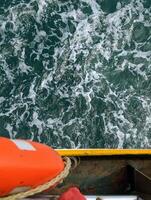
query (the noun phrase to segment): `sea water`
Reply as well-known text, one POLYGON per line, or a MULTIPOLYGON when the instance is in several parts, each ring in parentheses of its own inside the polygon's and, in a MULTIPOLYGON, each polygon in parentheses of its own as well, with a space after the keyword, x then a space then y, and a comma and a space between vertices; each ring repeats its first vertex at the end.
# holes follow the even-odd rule
POLYGON ((29 139, 48 144, 55 148, 151 148, 151 0, 0 0, 0 135, 14 139, 15 138, 29 139))

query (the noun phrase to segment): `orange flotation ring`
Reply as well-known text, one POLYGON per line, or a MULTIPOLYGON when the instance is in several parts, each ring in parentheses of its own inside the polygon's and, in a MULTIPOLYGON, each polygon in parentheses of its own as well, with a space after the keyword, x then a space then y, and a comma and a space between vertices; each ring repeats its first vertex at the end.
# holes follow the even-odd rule
POLYGON ((49 181, 55 177, 60 173, 61 173, 64 168, 64 163, 62 159, 56 151, 49 147, 45 145, 38 143, 30 141, 20 140, 12 140, 0 137, 0 197, 16 193, 24 190, 24 191, 29 189, 34 188, 49 181))

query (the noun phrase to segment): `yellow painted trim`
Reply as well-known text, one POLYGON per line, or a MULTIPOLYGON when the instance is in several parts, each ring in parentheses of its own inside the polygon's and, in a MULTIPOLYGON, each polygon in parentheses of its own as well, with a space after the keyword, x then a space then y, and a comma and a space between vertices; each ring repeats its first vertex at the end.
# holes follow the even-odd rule
POLYGON ((122 155, 151 155, 151 149, 56 149, 57 152, 62 156, 105 156, 122 155))

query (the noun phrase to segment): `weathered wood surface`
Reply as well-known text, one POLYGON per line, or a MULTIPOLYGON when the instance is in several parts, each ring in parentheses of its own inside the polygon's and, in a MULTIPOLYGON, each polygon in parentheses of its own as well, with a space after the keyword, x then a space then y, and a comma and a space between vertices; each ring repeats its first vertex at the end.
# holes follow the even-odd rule
POLYGON ((67 189, 72 186, 76 186, 80 189, 83 194, 88 195, 98 195, 103 194, 101 195, 118 194, 137 194, 146 195, 146 200, 148 195, 151 199, 151 169, 151 158, 147 157, 126 157, 81 157, 80 160, 79 165, 75 168, 71 170, 70 175, 66 178, 64 182, 60 184, 54 189, 49 192, 43 194, 43 196, 37 196, 37 200, 55 200, 58 198, 53 196, 48 195, 59 195, 67 189))
POLYGON ((139 182, 143 181, 141 188, 141 192, 147 193, 145 192, 151 193, 151 182, 146 180, 149 180, 151 176, 151 158, 147 157, 146 158, 142 157, 134 157, 130 158, 126 157, 125 158, 121 157, 103 157, 105 158, 97 157, 81 157, 80 163, 76 168, 71 171, 70 175, 66 178, 64 182, 57 187, 51 191, 51 194, 60 194, 68 188, 72 186, 78 186, 83 193, 88 195, 109 194, 122 194, 131 192, 131 190, 136 189, 140 189, 136 183, 136 181, 138 178, 138 174, 142 173, 145 177, 149 177, 145 180, 142 178, 139 179, 139 182), (147 187, 143 184, 147 184, 147 187), (149 190, 145 189, 149 187, 149 190))

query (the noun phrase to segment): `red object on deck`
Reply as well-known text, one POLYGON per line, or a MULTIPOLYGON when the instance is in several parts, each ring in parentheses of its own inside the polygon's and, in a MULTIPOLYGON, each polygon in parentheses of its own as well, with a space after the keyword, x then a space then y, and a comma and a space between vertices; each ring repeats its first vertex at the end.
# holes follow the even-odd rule
POLYGON ((58 200, 86 200, 86 199, 81 193, 78 188, 74 187, 71 187, 73 188, 70 188, 60 196, 58 200))

